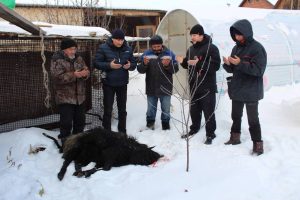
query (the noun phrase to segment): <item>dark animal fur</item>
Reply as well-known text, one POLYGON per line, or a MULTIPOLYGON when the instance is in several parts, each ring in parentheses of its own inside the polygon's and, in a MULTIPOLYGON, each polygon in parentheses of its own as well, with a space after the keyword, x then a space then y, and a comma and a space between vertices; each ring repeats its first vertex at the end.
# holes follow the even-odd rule
POLYGON ((57 139, 53 137, 48 135, 49 134, 43 133, 42 133, 44 136, 54 141, 54 142, 62 154, 63 149, 62 151, 62 147, 59 143, 57 139))
MULTIPOLYGON (((86 132, 74 135, 69 137, 64 144, 63 148, 63 153, 64 163, 58 175, 59 180, 62 180, 69 164, 73 161, 75 162, 75 175, 79 175, 83 173, 87 177, 98 170, 98 169, 109 170, 113 167, 115 167, 132 164, 139 165, 149 165, 155 162, 162 156, 144 144, 139 143, 133 138, 121 133, 110 131, 100 128, 96 128, 86 132), (81 167, 89 164, 91 162, 95 162, 96 164, 95 168, 86 172, 81 171, 81 167)), ((50 136, 49 138, 57 141, 56 139, 50 136)), ((60 148, 58 144, 57 142, 56 145, 60 148)))

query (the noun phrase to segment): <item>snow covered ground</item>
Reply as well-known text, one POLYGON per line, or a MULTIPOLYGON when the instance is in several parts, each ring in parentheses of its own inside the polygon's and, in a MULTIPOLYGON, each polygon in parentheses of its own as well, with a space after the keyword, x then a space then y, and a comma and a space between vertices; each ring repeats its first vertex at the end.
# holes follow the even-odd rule
MULTIPOLYGON (((151 146, 155 145, 154 150, 164 155, 163 159, 154 165, 148 167, 142 166, 128 166, 113 168, 109 171, 99 171, 87 179, 72 176, 74 165, 70 165, 63 181, 59 181, 56 176, 62 164, 63 160, 53 142, 40 134, 44 132, 57 137, 58 131, 48 131, 36 128, 22 129, 0 134, 0 200, 33 200, 37 199, 54 200, 66 199, 79 200, 151 200, 155 199, 164 200, 194 200, 198 199, 217 200, 300 200, 300 183, 300 84, 272 88, 266 92, 265 97, 260 103, 259 107, 263 138, 265 146, 265 153, 260 156, 251 156, 252 146, 246 116, 243 120, 241 140, 243 144, 232 146, 225 146, 224 142, 228 139, 231 122, 230 113, 231 105, 227 95, 222 95, 216 112, 217 124, 217 136, 212 145, 204 145, 205 133, 202 129, 196 136, 191 139, 190 150, 190 171, 186 173, 186 144, 181 138, 174 125, 180 126, 178 122, 171 123, 171 131, 162 131, 160 123, 160 112, 158 112, 156 126, 154 131, 149 130, 139 131, 145 127, 146 100, 142 94, 144 90, 144 75, 138 75, 130 82, 128 92, 128 133, 141 142, 151 146), (28 154, 30 145, 34 147, 42 146, 47 149, 36 154, 28 154)), ((173 97, 172 102, 172 114, 175 118, 180 119, 179 102, 173 97)), ((116 121, 112 127, 116 130, 116 121)))

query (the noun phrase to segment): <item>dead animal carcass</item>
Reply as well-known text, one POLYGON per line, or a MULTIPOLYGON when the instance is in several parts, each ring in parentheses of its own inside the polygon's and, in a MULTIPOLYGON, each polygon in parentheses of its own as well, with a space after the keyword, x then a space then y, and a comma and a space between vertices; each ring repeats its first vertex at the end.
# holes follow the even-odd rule
POLYGON ((73 160, 75 163, 75 171, 74 175, 85 174, 83 175, 88 176, 96 171, 100 169, 105 170, 109 170, 113 167, 117 167, 130 164, 139 165, 149 165, 157 161, 162 155, 152 150, 152 147, 148 147, 147 145, 138 143, 135 139, 124 134, 106 130, 102 128, 96 128, 85 132, 68 137, 62 148, 64 161, 63 165, 58 175, 59 180, 62 180, 66 172, 68 166, 73 160), (91 162, 95 162, 96 166, 92 170, 82 171, 80 168, 87 165, 91 162))

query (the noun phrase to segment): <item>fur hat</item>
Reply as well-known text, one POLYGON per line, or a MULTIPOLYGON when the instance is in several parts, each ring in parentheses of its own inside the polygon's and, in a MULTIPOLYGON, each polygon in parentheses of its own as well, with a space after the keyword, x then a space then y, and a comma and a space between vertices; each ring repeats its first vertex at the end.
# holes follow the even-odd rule
POLYGON ((152 36, 149 42, 150 45, 161 44, 163 44, 163 40, 162 40, 161 36, 157 35, 153 35, 155 36, 152 36))
POLYGON ((196 24, 195 27, 194 25, 190 31, 190 35, 195 34, 204 35, 204 31, 203 27, 199 24, 196 24))
POLYGON ((115 39, 120 39, 124 40, 125 36, 124 32, 120 29, 117 29, 113 30, 112 34, 112 38, 115 39))
POLYGON ((64 50, 71 47, 77 47, 77 43, 75 42, 76 41, 70 38, 64 38, 61 42, 61 46, 60 46, 62 51, 63 50, 64 50))

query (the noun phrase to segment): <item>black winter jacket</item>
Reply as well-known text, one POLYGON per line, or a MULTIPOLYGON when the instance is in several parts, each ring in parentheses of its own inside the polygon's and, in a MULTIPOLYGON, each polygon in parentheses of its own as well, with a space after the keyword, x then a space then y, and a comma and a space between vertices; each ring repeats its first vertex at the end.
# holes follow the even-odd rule
POLYGON ((196 89, 196 93, 200 94, 208 92, 208 91, 217 93, 216 76, 216 71, 219 70, 221 61, 219 51, 217 47, 212 43, 212 38, 208 35, 204 33, 204 37, 203 41, 197 43, 192 45, 187 51, 186 56, 181 64, 183 68, 188 69, 189 75, 189 79, 190 89, 193 93, 193 88, 197 88, 196 89), (187 60, 193 60, 197 57, 199 59, 198 63, 194 66, 188 66, 187 60), (195 86, 196 81, 198 86, 196 87, 195 86))
POLYGON ((172 75, 178 71, 178 64, 175 58, 175 54, 163 45, 163 51, 157 55, 150 49, 145 51, 141 57, 141 61, 137 68, 138 72, 144 74, 142 73, 146 73, 146 94, 150 96, 170 95, 172 94, 173 84, 173 79, 172 75), (161 59, 164 56, 170 56, 172 60, 171 61, 169 65, 170 66, 163 66, 161 59), (146 65, 144 65, 143 60, 144 56, 156 56, 158 57, 154 59, 150 59, 149 63, 146 65))
POLYGON ((127 84, 128 84, 129 79, 129 75, 128 70, 127 70, 122 67, 118 69, 112 69, 110 65, 110 64, 115 58, 115 62, 124 65, 129 61, 130 61, 131 65, 129 69, 131 71, 133 71, 136 67, 136 61, 133 55, 132 49, 129 47, 126 41, 124 41, 123 45, 119 48, 114 46, 110 37, 104 44, 101 44, 96 53, 94 64, 95 68, 99 69, 106 73, 106 77, 103 81, 104 84, 111 86, 123 86, 127 84))
POLYGON ((263 83, 263 75, 265 71, 267 62, 267 54, 264 48, 260 43, 253 39, 253 33, 251 23, 247 20, 239 20, 230 27, 230 33, 232 38, 236 43, 232 50, 231 55, 232 57, 236 55, 242 60, 237 66, 233 65, 229 65, 223 64, 224 69, 229 73, 233 74, 231 81, 229 84, 229 95, 232 100, 244 102, 255 102, 263 98, 264 94, 263 83), (246 40, 244 44, 239 43, 235 38, 235 34, 236 30, 243 34, 246 40))

